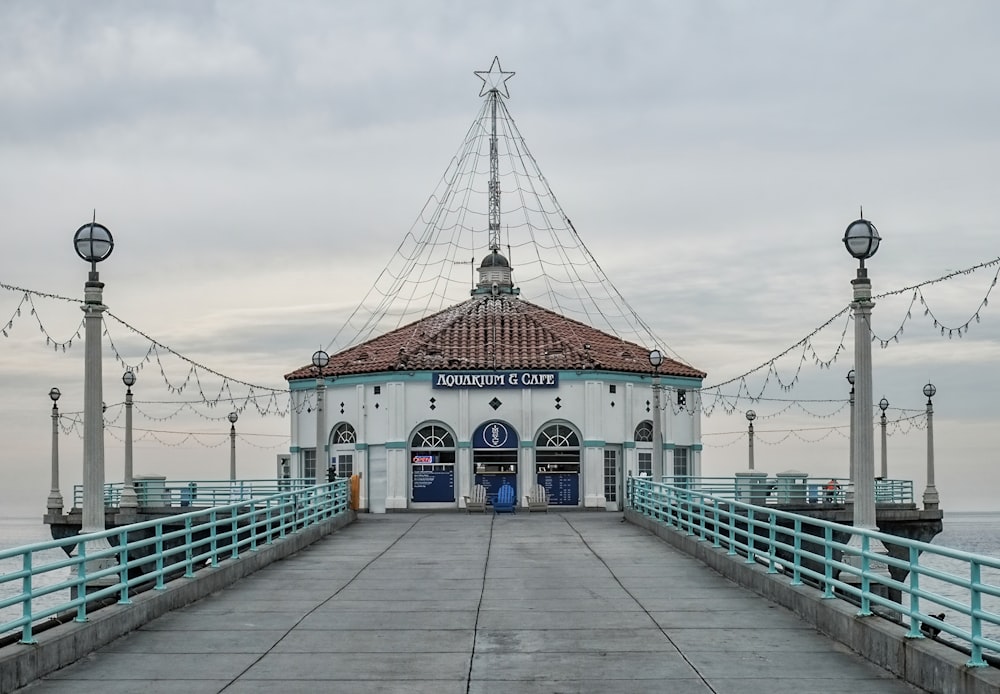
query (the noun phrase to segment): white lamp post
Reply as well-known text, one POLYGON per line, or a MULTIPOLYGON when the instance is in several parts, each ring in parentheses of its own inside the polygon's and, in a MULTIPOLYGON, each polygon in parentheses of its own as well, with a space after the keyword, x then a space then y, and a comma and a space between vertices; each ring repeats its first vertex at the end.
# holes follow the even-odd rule
MULTIPOLYGON (((105 472, 102 402, 102 314, 107 308, 103 303, 103 283, 98 280, 97 263, 107 259, 113 250, 114 242, 110 231, 100 223, 93 222, 82 225, 75 233, 74 246, 77 254, 92 265, 85 286, 83 311, 85 315, 84 441, 83 452, 83 498, 81 534, 105 531, 105 511, 104 494, 105 472)), ((107 540, 87 544, 87 554, 111 548, 107 540)), ((107 559, 93 564, 88 562, 87 570, 93 570, 111 564, 113 560, 107 559)))
POLYGON ((849 224, 842 239, 849 253, 860 262, 856 277, 852 282, 854 323, 855 379, 853 386, 856 392, 853 413, 852 449, 854 461, 853 481, 854 491, 854 524, 856 528, 876 529, 874 490, 874 457, 872 415, 872 375, 870 317, 874 303, 871 298, 871 284, 863 261, 876 254, 881 239, 875 226, 868 220, 861 218, 849 224))
POLYGON ((138 501, 133 482, 133 438, 132 419, 133 397, 131 388, 136 382, 136 373, 128 368, 123 374, 122 381, 127 389, 125 399, 125 458, 123 487, 119 507, 124 510, 133 510, 138 508, 138 501))
POLYGON ((661 482, 664 474, 663 457, 662 425, 661 420, 661 394, 659 369, 663 361, 662 352, 658 349, 652 349, 648 355, 648 360, 654 371, 652 382, 653 396, 653 457, 652 461, 653 473, 653 481, 661 482))
POLYGON ((238 420, 238 414, 235 410, 228 414, 227 418, 231 425, 230 434, 230 481, 236 481, 236 437, 235 424, 238 420))
POLYGON ((753 471, 755 469, 754 458, 754 431, 753 422, 756 418, 756 414, 754 410, 751 409, 747 411, 745 416, 748 421, 748 440, 749 462, 749 470, 753 471))
POLYGON ((316 408, 316 427, 315 484, 321 484, 321 475, 325 475, 326 459, 325 451, 327 441, 324 406, 324 402, 326 385, 323 370, 329 362, 329 354, 320 348, 312 356, 312 363, 316 369, 316 395, 317 399, 316 408), (321 469, 321 460, 323 464, 321 469))
POLYGON ((59 415, 57 402, 61 395, 60 389, 53 387, 49 392, 49 396, 53 403, 51 416, 52 420, 52 445, 51 468, 51 489, 47 501, 47 509, 50 514, 63 514, 63 499, 59 487, 59 466, 58 443, 58 423, 59 415))
POLYGON ((886 429, 887 425, 886 411, 890 403, 884 396, 878 403, 881 413, 880 419, 881 433, 881 479, 884 480, 888 479, 887 466, 887 433, 886 429))
POLYGON ((932 421, 933 415, 932 398, 936 392, 936 387, 928 382, 923 389, 923 394, 928 398, 926 405, 927 431, 927 486, 923 495, 923 502, 925 510, 936 510, 939 506, 939 496, 935 486, 934 471, 934 459, 933 426, 932 421))

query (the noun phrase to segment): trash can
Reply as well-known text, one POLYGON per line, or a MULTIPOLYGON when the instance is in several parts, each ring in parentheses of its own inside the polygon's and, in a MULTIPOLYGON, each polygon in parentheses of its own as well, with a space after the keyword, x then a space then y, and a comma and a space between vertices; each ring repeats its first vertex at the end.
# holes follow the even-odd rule
POLYGON ((158 475, 138 475, 133 478, 133 483, 140 507, 160 507, 169 505, 169 498, 165 483, 166 477, 158 475))
POLYGON ((180 505, 183 507, 187 507, 191 506, 197 494, 197 484, 192 481, 186 487, 181 489, 181 498, 180 505))
POLYGON ((735 500, 745 503, 760 505, 765 505, 769 489, 767 483, 767 473, 757 471, 735 472, 735 500))
POLYGON ((777 502, 780 504, 805 504, 807 501, 807 484, 808 474, 800 471, 789 470, 789 471, 780 472, 776 474, 776 490, 777 502))

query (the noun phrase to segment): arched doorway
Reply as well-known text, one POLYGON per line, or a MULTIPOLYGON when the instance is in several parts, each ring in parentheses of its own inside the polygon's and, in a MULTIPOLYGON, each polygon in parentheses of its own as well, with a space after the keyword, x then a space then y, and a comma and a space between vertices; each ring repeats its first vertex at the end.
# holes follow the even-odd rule
POLYGON ((348 478, 354 474, 354 458, 357 438, 355 428, 348 423, 342 422, 334 428, 331 436, 330 453, 330 465, 334 470, 337 477, 348 478))
POLYGON ((410 483, 412 503, 452 503, 456 502, 455 487, 455 439, 452 433, 440 425, 431 424, 421 427, 410 439, 410 483))
POLYGON ((635 430, 633 439, 636 443, 637 463, 637 468, 636 472, 637 476, 652 477, 653 444, 653 424, 651 420, 644 420, 637 425, 635 430), (648 444, 641 447, 640 444, 648 444))
POLYGON ((519 438, 516 431, 506 422, 495 420, 483 423, 475 431, 473 437, 473 458, 474 484, 480 484, 486 488, 487 498, 491 503, 500 487, 505 483, 510 484, 517 491, 518 457, 519 438))
POLYGON ((577 506, 580 504, 580 487, 581 453, 580 438, 576 431, 566 424, 556 423, 548 425, 538 434, 535 443, 536 476, 538 483, 545 487, 551 505, 577 506))

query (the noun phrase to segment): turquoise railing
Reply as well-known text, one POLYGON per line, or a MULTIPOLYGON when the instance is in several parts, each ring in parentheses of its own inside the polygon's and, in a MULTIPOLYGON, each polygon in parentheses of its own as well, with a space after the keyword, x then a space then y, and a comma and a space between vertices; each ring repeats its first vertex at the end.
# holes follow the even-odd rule
POLYGON ((900 622, 907 638, 924 638, 921 626, 948 634, 970 653, 969 667, 987 666, 983 651, 1000 652, 1000 584, 985 581, 984 572, 1000 577, 1000 559, 974 554, 870 530, 859 529, 709 493, 694 484, 679 486, 654 482, 648 478, 629 478, 627 490, 628 508, 721 549, 734 556, 743 556, 745 562, 766 564, 768 573, 785 575, 792 585, 812 585, 827 599, 848 598, 860 607, 859 616, 878 615, 900 622), (887 543, 901 549, 904 560, 872 550, 887 543), (961 574, 935 567, 943 562, 962 566, 961 574), (952 613, 947 622, 933 615, 944 607, 952 613), (896 581, 884 568, 896 568, 905 578, 896 581), (902 598, 898 602, 890 597, 893 590, 902 598), (932 590, 931 582, 941 587, 932 590))
POLYGON ((145 588, 162 590, 169 581, 193 578, 196 571, 216 566, 222 561, 236 558, 295 532, 348 511, 349 503, 348 479, 327 484, 253 498, 246 501, 187 512, 103 531, 9 549, 0 551, 0 562, 11 559, 22 568, 0 575, 0 615, 6 608, 20 608, 20 617, 0 623, 0 635, 20 630, 20 643, 34 643, 33 631, 40 621, 75 610, 75 621, 85 622, 88 612, 112 599, 127 605, 135 591, 145 588), (42 559, 44 551, 60 549, 56 559, 42 559))
MULTIPOLYGON (((178 480, 155 477, 146 477, 136 480, 133 484, 139 506, 156 508, 171 507, 213 507, 286 492, 299 490, 314 486, 316 482, 312 479, 299 478, 289 479, 211 480, 178 480)), ((118 482, 104 484, 105 506, 115 507, 119 506, 124 483, 118 482)), ((83 486, 78 484, 73 487, 73 507, 82 508, 83 486)))
MULTIPOLYGON (((848 479, 770 476, 748 476, 723 477, 664 476, 661 481, 666 484, 691 489, 728 499, 762 505, 844 503, 853 486, 848 479)), ((877 480, 875 482, 875 496, 877 504, 914 504, 913 480, 877 480)))

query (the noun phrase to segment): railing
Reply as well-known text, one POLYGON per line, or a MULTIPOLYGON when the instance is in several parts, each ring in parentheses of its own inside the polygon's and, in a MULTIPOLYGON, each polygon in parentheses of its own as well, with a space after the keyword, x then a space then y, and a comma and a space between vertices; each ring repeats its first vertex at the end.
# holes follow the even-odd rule
MULTIPOLYGON (((726 499, 746 502, 758 505, 806 504, 844 504, 849 492, 853 492, 853 485, 850 480, 842 479, 777 476, 769 478, 761 472, 760 476, 712 477, 664 476, 661 481, 666 484, 699 491, 726 499)), ((875 479, 875 498, 877 504, 914 504, 913 480, 887 480, 875 479)))
POLYGON ((727 551, 729 555, 745 557, 746 563, 763 563, 771 574, 785 574, 793 585, 813 584, 827 599, 846 597, 860 606, 859 616, 872 615, 873 610, 908 627, 906 638, 923 638, 923 629, 950 635, 970 653, 969 667, 987 666, 983 651, 1000 652, 1000 559, 964 552, 901 537, 829 522, 720 496, 689 487, 656 483, 647 478, 628 478, 627 505, 635 511, 727 551), (898 559, 877 551, 883 543, 902 548, 907 558, 898 559), (961 574, 938 567, 948 563, 962 567, 961 574), (886 567, 894 568, 903 578, 899 581, 889 576, 886 567), (951 613, 947 622, 937 614, 942 608, 951 613), (894 592, 902 598, 898 602, 889 597, 894 592))
MULTIPOLYGON (((301 478, 288 479, 226 480, 169 480, 157 477, 145 477, 134 481, 133 485, 139 507, 187 507, 206 508, 313 487, 316 483, 313 479, 301 478)), ((105 506, 119 507, 124 484, 117 482, 104 484, 105 506)), ((73 487, 73 506, 82 508, 83 494, 82 484, 73 487)))
POLYGON ((0 636, 20 629, 20 643, 34 643, 33 630, 39 621, 73 610, 77 622, 86 621, 88 612, 110 599, 128 605, 131 595, 141 588, 163 589, 169 580, 194 577, 196 570, 217 566, 221 561, 238 558, 241 553, 253 552, 291 533, 346 512, 350 496, 347 478, 327 484, 255 498, 242 502, 188 512, 109 530, 0 551, 0 562, 20 564, 21 569, 0 574, 0 615, 7 608, 20 606, 21 617, 0 623, 0 636), (40 559, 51 549, 60 549, 56 559, 40 559), (60 600, 60 593, 70 597, 60 600))

